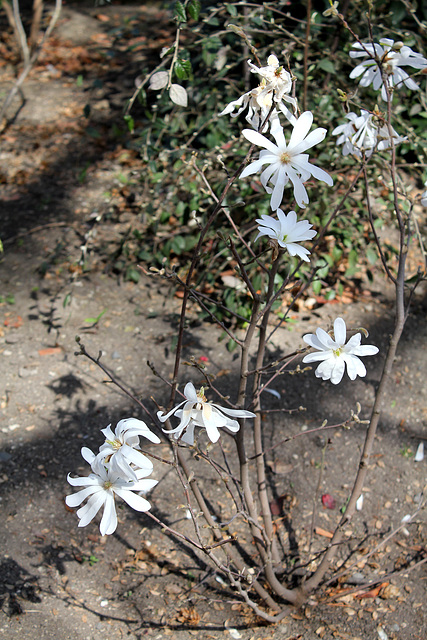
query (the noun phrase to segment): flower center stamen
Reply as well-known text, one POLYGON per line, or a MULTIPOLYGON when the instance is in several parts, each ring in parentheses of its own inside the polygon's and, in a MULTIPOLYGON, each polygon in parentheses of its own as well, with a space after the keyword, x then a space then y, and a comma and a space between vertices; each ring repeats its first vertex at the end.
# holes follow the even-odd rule
POLYGON ((340 356, 342 352, 342 348, 341 347, 335 350, 333 350, 333 353, 335 357, 339 357, 340 356))
POLYGON ((122 444, 120 441, 116 439, 117 440, 106 440, 106 443, 110 445, 113 449, 117 451, 118 450, 121 448, 122 444))
POLYGON ((290 154, 286 152, 283 152, 280 156, 280 162, 285 165, 285 164, 289 164, 291 159, 290 154))
POLYGON ((202 403, 207 402, 207 399, 205 395, 204 394, 204 387, 201 387, 199 391, 197 393, 197 398, 201 400, 202 403))

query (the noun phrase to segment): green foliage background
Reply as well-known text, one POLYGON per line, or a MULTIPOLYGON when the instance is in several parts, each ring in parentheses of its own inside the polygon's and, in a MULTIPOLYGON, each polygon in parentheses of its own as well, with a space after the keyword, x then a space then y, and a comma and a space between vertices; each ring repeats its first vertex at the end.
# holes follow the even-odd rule
MULTIPOLYGON (((329 132, 342 121, 346 111, 377 107, 385 113, 386 105, 372 88, 361 88, 348 77, 354 65, 348 54, 354 39, 338 19, 321 15, 330 5, 326 2, 312 2, 307 64, 304 60, 307 25, 306 5, 299 2, 249 3, 202 3, 197 0, 174 3, 172 17, 180 31, 179 50, 172 46, 164 58, 164 70, 169 70, 174 55, 171 81, 185 87, 190 96, 187 109, 173 104, 166 89, 156 92, 143 87, 127 121, 133 133, 132 146, 137 148, 146 164, 139 184, 145 204, 131 235, 123 242, 116 262, 117 268, 124 269, 128 279, 138 280, 137 264, 176 271, 184 279, 198 235, 198 228, 205 220, 230 175, 244 158, 249 146, 239 133, 247 124, 243 114, 237 119, 218 115, 225 106, 256 85, 259 78, 247 70, 246 59, 254 59, 249 47, 255 47, 263 65, 270 53, 275 53, 296 77, 296 93, 301 111, 306 107, 314 113, 314 125, 327 128, 329 132), (204 173, 213 190, 211 194, 199 173, 204 173), (304 74, 308 91, 304 97, 304 74), (341 99, 338 90, 345 93, 346 99, 341 99)), ((347 199, 344 211, 334 221, 313 260, 317 270, 312 285, 312 294, 332 298, 350 284, 355 287, 362 273, 372 279, 377 256, 366 215, 362 186, 347 199)), ((373 41, 386 37, 402 41, 424 55, 426 11, 405 1, 371 2, 357 1, 340 3, 338 9, 362 41, 369 41, 367 11, 373 24, 373 41)), ((227 238, 234 235, 226 218, 222 214, 209 232, 195 284, 217 302, 216 312, 226 321, 228 308, 242 320, 249 315, 250 301, 245 291, 224 285, 222 275, 237 272, 227 245, 227 238)), ((395 99, 393 125, 399 134, 408 136, 408 141, 398 147, 398 161, 403 164, 414 185, 420 187, 424 178, 422 165, 426 163, 427 117, 425 79, 419 73, 415 79, 423 86, 417 94, 403 88, 395 99)), ((310 159, 334 176, 335 185, 332 189, 320 183, 308 185, 310 203, 306 210, 296 211, 318 228, 323 225, 353 177, 358 163, 352 156, 343 157, 334 137, 330 135, 314 149, 310 159)), ((237 180, 224 203, 247 241, 253 241, 256 229, 255 219, 263 214, 271 214, 268 197, 255 175, 252 180, 237 180)), ((374 204, 377 228, 392 220, 392 196, 381 154, 375 154, 368 166, 369 177, 377 187, 374 204)), ((249 269, 256 288, 262 290, 264 276, 253 262, 249 269)), ((290 189, 285 189, 284 211, 296 208, 290 189)), ((309 267, 303 267, 297 275, 303 281, 308 277, 309 267)), ((393 247, 386 247, 386 257, 392 259, 393 247)), ((142 75, 148 77, 154 70, 147 68, 142 75)), ((292 269, 297 262, 291 260, 286 269, 292 269)), ((243 249, 243 259, 250 259, 243 249)), ((286 270, 277 277, 286 277, 286 270)))

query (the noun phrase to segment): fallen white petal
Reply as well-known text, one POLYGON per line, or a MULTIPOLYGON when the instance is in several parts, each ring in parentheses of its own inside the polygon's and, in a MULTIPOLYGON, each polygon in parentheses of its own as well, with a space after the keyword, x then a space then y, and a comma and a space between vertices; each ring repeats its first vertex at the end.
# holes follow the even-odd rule
POLYGON ((415 462, 419 462, 423 460, 424 458, 424 444, 425 443, 421 442, 418 447, 415 455, 414 460, 415 462))

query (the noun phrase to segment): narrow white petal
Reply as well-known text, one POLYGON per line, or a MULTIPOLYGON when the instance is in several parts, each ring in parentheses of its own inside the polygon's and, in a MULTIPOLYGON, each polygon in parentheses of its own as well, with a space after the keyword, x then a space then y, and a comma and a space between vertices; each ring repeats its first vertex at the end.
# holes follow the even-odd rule
POLYGON ((293 185, 294 189, 294 196, 297 203, 301 208, 305 208, 309 201, 308 195, 306 190, 301 179, 296 172, 293 167, 287 165, 287 173, 293 185))
POLYGON ((361 345, 352 350, 354 355, 363 356, 376 355, 379 351, 379 350, 376 346, 372 345, 361 345))
POLYGON ((346 326, 345 322, 342 318, 338 317, 334 322, 334 334, 335 342, 339 345, 344 345, 346 341, 346 326))
POLYGON ((310 111, 306 111, 298 118, 292 132, 291 137, 289 144, 289 148, 294 148, 298 144, 303 141, 310 129, 312 125, 313 119, 313 115, 310 111))
POLYGON ((322 351, 320 352, 315 352, 305 355, 302 361, 304 363, 309 363, 331 359, 335 357, 330 351, 322 351))
POLYGON ((222 407, 218 405, 214 404, 211 406, 213 406, 221 412, 233 417, 239 417, 244 418, 257 417, 255 416, 257 415, 252 412, 247 410, 237 409, 231 409, 227 407, 222 407))
POLYGON ((347 373, 351 380, 355 380, 357 376, 364 377, 366 376, 366 369, 362 361, 356 356, 349 354, 342 353, 342 357, 345 362, 347 366, 347 373))
POLYGON ((192 382, 188 382, 185 387, 184 390, 184 395, 187 399, 187 401, 192 402, 194 403, 198 401, 197 394, 196 390, 192 382))
POLYGON ((74 494, 66 496, 65 501, 68 507, 75 507, 80 505, 88 496, 93 494, 103 489, 98 486, 89 486, 74 494))
POLYGON ((220 437, 220 433, 218 429, 214 424, 210 423, 207 423, 209 424, 206 424, 206 429, 207 435, 211 442, 216 443, 220 437))
POLYGON ((323 128, 317 128, 312 132, 303 140, 294 146, 289 145, 289 151, 293 154, 299 154, 304 152, 324 140, 327 130, 323 128))
POLYGON ((90 523, 96 515, 104 503, 105 501, 107 492, 105 490, 103 491, 91 496, 86 505, 77 511, 77 515, 80 519, 78 526, 83 527, 90 523))
POLYGON ((283 197, 284 187, 287 181, 285 178, 287 171, 283 165, 279 170, 276 175, 276 181, 273 190, 270 203, 272 210, 275 210, 280 207, 283 197))
POLYGON ((116 512, 114 499, 112 495, 108 494, 106 497, 103 515, 100 524, 100 531, 101 535, 111 535, 116 530, 117 526, 117 516, 116 512))
POLYGON ((259 146, 263 147, 269 151, 273 154, 276 155, 280 154, 280 149, 270 141, 266 137, 259 133, 255 131, 248 129, 244 129, 242 132, 243 136, 250 142, 259 146))
POLYGON ((94 453, 87 447, 82 447, 81 452, 81 454, 85 461, 89 463, 91 465, 96 457, 94 453))
POLYGON ((414 460, 415 462, 419 462, 423 460, 424 458, 424 444, 425 443, 421 442, 418 447, 415 455, 414 460))
POLYGON ((162 423, 168 420, 179 408, 180 407, 185 404, 186 401, 183 401, 175 407, 168 412, 167 414, 163 414, 163 411, 158 411, 157 413, 157 417, 162 423))
POLYGON ((331 374, 330 381, 331 379, 332 384, 338 384, 342 379, 345 369, 345 363, 343 358, 339 357, 335 359, 335 363, 332 371, 331 374))
POLYGON ((143 512, 149 510, 151 507, 150 503, 144 498, 134 493, 130 490, 122 489, 116 489, 114 493, 120 497, 132 508, 137 511, 143 512))

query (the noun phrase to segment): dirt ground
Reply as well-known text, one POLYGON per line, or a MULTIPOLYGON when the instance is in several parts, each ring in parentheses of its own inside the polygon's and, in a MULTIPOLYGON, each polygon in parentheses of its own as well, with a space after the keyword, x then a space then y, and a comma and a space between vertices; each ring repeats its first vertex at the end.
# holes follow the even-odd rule
MULTIPOLYGON (((416 447, 426 438, 425 359, 427 298, 423 289, 415 297, 386 398, 361 510, 347 530, 348 545, 337 558, 343 562, 349 553, 355 565, 342 581, 326 585, 307 607, 288 616, 280 625, 267 626, 254 616, 216 572, 189 548, 161 531, 145 516, 125 508, 119 511, 119 527, 114 535, 103 539, 95 522, 79 530, 75 514, 65 506, 64 496, 71 492, 66 473, 88 473, 79 451, 84 444, 96 450, 101 443, 99 429, 130 415, 146 419, 123 393, 105 382, 106 376, 91 362, 75 355, 77 334, 95 357, 102 350, 102 362, 154 411, 151 395, 161 404, 167 401, 167 387, 147 366, 147 359, 167 379, 172 365, 180 302, 161 281, 145 276, 136 284, 108 271, 102 247, 138 214, 138 193, 131 198, 119 176, 142 170, 140 160, 126 153, 125 141, 107 135, 115 121, 120 124, 123 102, 132 92, 139 65, 158 52, 171 34, 166 12, 153 5, 82 8, 82 3, 68 3, 47 58, 35 69, 24 86, 25 103, 0 140, 1 236, 5 251, 0 267, 0 480, 1 486, 0 639, 110 640, 177 637, 301 640, 344 638, 350 640, 422 640, 427 634, 425 615, 426 564, 411 569, 425 557, 425 512, 421 509, 412 524, 378 546, 401 523, 402 517, 420 509, 427 484, 425 461, 414 462, 416 447), (131 59, 123 46, 106 69, 100 55, 97 73, 103 77, 102 87, 94 87, 92 77, 77 86, 76 81, 88 54, 93 65, 111 30, 131 18, 151 31, 131 59), (364 597, 345 590, 380 578, 380 585, 364 597), (106 136, 92 137, 82 113, 89 95, 92 106, 91 125, 106 136), (92 268, 85 274, 75 266, 86 252, 92 268), (367 563, 362 558, 377 547, 367 563)), ((281 377, 275 388, 282 398, 266 397, 265 406, 272 409, 305 407, 307 411, 288 414, 271 413, 266 423, 265 448, 271 448, 285 437, 319 426, 326 417, 330 425, 342 421, 360 401, 363 417, 369 416, 393 319, 392 293, 380 277, 349 305, 343 302, 319 306, 309 313, 304 306, 293 315, 298 322, 276 332, 270 351, 280 355, 301 346, 301 336, 341 315, 351 325, 369 328, 369 342, 380 347, 379 357, 367 359, 368 377, 334 387, 311 374, 281 377)), ((322 532, 333 530, 349 491, 363 441, 364 426, 328 431, 329 445, 318 433, 296 438, 284 447, 272 449, 268 459, 271 496, 285 504, 278 526, 281 543, 288 556, 304 558, 312 536, 312 549, 321 550, 327 542, 322 532), (331 510, 323 508, 319 495, 332 494, 337 506, 331 510), (319 488, 319 468, 325 449, 325 464, 319 488)), ((229 353, 214 327, 201 325, 193 308, 185 338, 185 359, 208 357, 208 372, 218 375, 217 385, 228 393, 237 367, 236 353, 229 353)), ((184 532, 191 533, 182 505, 184 498, 168 466, 156 463, 152 476, 160 481, 150 495, 154 515, 184 532)), ((222 520, 229 512, 217 478, 194 460, 196 477, 222 520)), ((0 66, 3 96, 13 81, 11 64, 0 66)), ((233 440, 227 435, 222 440, 233 466, 233 440)), ((154 452, 169 456, 166 440, 154 452)), ((190 369, 189 375, 196 385, 199 377, 190 369)))

